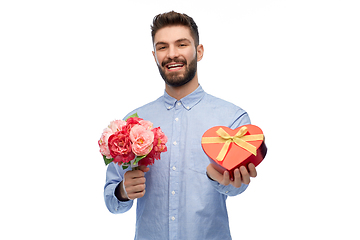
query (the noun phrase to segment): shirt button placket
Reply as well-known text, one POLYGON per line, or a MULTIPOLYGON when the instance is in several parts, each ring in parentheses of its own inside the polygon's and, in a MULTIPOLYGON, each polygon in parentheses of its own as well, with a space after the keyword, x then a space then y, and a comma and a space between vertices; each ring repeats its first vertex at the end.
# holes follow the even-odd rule
POLYGON ((178 166, 178 162, 180 157, 180 149, 181 145, 180 138, 181 127, 180 120, 181 113, 184 109, 180 101, 175 104, 174 118, 172 132, 172 143, 171 152, 170 167, 171 165, 170 173, 169 196, 169 231, 170 229, 169 235, 170 239, 177 239, 178 225, 178 220, 179 200, 178 198, 179 194, 177 194, 179 190, 179 179, 178 172, 176 166, 178 166))

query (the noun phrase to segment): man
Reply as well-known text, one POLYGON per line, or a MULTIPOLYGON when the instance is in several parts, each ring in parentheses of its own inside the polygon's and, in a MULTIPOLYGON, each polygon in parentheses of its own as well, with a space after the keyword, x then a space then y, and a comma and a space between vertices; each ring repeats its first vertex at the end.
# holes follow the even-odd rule
POLYGON ((234 128, 251 123, 248 115, 244 110, 230 103, 207 94, 198 83, 197 64, 203 57, 204 47, 200 44, 197 26, 190 16, 173 12, 156 15, 152 24, 153 55, 160 73, 166 84, 164 95, 152 102, 131 112, 128 116, 136 112, 142 118, 153 122, 154 126, 160 126, 168 138, 168 151, 161 154, 161 160, 156 161, 154 165, 133 171, 124 170, 116 164, 111 163, 108 167, 104 194, 106 205, 111 213, 122 213, 128 211, 132 206, 133 200, 137 199, 137 214, 135 239, 163 240, 168 239, 180 239, 189 240, 193 239, 220 240, 231 239, 226 204, 226 196, 235 196, 245 191, 250 181, 250 177, 256 177, 257 173, 254 165, 250 164, 248 168, 242 167, 234 171, 234 179, 230 179, 228 172, 220 173, 211 165, 201 146, 201 137, 206 130, 214 126, 220 125, 234 128))

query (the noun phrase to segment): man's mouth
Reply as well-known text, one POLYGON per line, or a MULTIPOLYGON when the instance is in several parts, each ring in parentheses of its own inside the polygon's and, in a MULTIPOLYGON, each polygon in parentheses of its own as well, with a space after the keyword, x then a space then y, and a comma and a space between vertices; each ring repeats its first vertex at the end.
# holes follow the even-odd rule
POLYGON ((183 68, 184 64, 182 63, 169 63, 168 65, 167 63, 165 67, 170 71, 177 71, 183 68))

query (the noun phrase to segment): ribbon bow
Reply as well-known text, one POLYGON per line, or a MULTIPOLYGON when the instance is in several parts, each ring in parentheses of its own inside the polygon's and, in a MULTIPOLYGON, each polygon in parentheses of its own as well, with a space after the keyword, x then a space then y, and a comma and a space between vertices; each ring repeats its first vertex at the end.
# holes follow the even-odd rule
POLYGON ((224 161, 225 156, 229 149, 230 143, 234 143, 256 156, 257 154, 257 150, 255 146, 247 142, 248 141, 252 141, 263 140, 264 138, 263 134, 251 135, 244 135, 246 134, 248 130, 246 126, 242 126, 239 130, 234 136, 230 136, 225 130, 220 127, 216 132, 219 137, 204 137, 202 138, 202 142, 203 144, 212 143, 224 143, 224 145, 221 150, 216 159, 216 160, 220 161, 224 161))

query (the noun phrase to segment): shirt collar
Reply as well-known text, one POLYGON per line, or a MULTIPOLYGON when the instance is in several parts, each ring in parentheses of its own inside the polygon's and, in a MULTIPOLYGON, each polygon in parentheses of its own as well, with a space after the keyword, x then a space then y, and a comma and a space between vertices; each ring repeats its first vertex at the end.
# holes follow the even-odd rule
POLYGON ((204 96, 205 94, 205 92, 200 85, 199 85, 197 89, 188 95, 183 98, 179 100, 176 99, 172 97, 165 91, 164 92, 164 100, 165 106, 168 110, 173 108, 178 104, 180 103, 185 109, 189 110, 193 107, 198 103, 199 103, 204 96))

